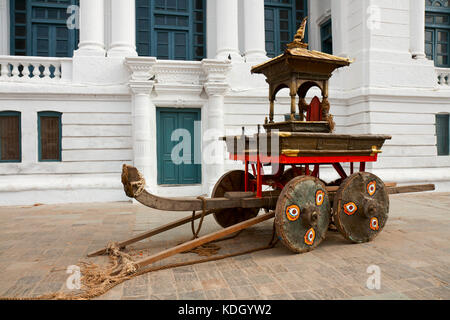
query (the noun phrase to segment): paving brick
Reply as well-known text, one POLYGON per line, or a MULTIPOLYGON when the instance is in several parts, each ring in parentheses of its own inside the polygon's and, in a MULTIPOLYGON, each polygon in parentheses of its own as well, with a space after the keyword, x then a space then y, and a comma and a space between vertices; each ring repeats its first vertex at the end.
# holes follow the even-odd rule
POLYGON ((297 300, 316 300, 320 299, 320 298, 310 291, 300 291, 298 292, 294 292, 290 293, 296 301, 297 300))
POLYGON ((200 290, 199 291, 185 292, 179 293, 178 295, 179 299, 190 300, 202 300, 206 299, 206 295, 205 297, 204 291, 200 290))
POLYGON ((231 287, 231 291, 232 291, 236 299, 246 299, 259 296, 259 294, 257 290, 252 286, 250 285, 246 286, 235 286, 231 287))
MULTIPOLYGON (((343 238, 339 233, 331 232, 318 248, 306 254, 294 254, 279 243, 272 249, 222 260, 148 273, 121 284, 100 297, 106 299, 213 299, 221 300, 234 299, 420 299, 449 299, 450 259, 448 208, 450 204, 450 193, 442 194, 427 193, 391 197, 391 209, 389 221, 382 233, 372 242, 361 244, 353 244, 343 238), (381 268, 381 290, 370 290, 365 287, 368 278, 367 267, 374 264, 381 268), (421 205, 430 202, 434 204, 432 213, 423 218, 421 205)), ((0 296, 35 296, 62 290, 66 292, 65 283, 68 275, 65 271, 68 265, 76 265, 82 260, 104 265, 108 263, 108 257, 86 258, 87 252, 104 247, 108 242, 126 239, 134 233, 151 229, 166 223, 167 216, 153 209, 126 203, 111 203, 107 204, 79 204, 0 208, 0 271, 0 296)), ((180 228, 129 246, 126 252, 138 259, 173 246, 192 237, 189 228, 180 228)), ((272 233, 272 222, 268 221, 248 229, 236 238, 221 242, 220 254, 247 250, 267 242, 272 233)), ((159 266, 199 259, 194 253, 176 255, 153 265, 159 266)), ((202 232, 207 233, 218 229, 213 219, 205 219, 202 232)), ((187 213, 170 213, 175 221, 187 213)))
POLYGON ((221 289, 207 290, 205 292, 206 299, 211 300, 223 300, 234 299, 234 296, 232 292, 229 288, 219 288, 221 289))

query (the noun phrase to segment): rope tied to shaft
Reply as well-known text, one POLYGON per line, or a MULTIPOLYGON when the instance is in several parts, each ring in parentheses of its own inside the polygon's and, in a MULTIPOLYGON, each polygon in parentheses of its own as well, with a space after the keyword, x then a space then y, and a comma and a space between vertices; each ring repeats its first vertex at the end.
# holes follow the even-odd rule
MULTIPOLYGON (((193 236, 192 240, 197 239, 200 232, 203 224, 204 218, 209 212, 207 209, 207 202, 206 198, 202 196, 199 196, 196 198, 202 201, 202 213, 200 219, 199 224, 197 228, 195 228, 195 217, 196 211, 192 212, 191 228, 193 236)), ((206 243, 200 246, 184 252, 182 253, 195 253, 201 256, 211 256, 217 254, 221 247, 211 241, 210 243, 206 243)))

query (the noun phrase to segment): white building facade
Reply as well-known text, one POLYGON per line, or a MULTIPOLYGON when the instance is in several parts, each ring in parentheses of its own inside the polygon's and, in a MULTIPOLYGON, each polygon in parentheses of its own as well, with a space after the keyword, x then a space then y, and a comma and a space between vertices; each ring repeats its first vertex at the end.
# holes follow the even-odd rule
MULTIPOLYGON (((247 133, 255 132, 257 124, 262 124, 269 111, 268 87, 263 76, 250 74, 251 67, 281 53, 285 44, 291 41, 302 18, 308 16, 307 40, 310 49, 328 52, 353 59, 351 66, 335 71, 330 83, 329 98, 338 133, 391 134, 393 140, 387 141, 377 163, 367 163, 367 169, 385 180, 401 183, 435 183, 438 191, 450 191, 449 121, 450 103, 450 9, 448 0, 156 0, 95 0, 21 1, 0 0, 0 206, 44 203, 127 201, 120 180, 122 164, 132 164, 145 174, 148 190, 156 194, 167 196, 195 196, 209 193, 220 176, 229 169, 244 168, 241 163, 209 161, 209 145, 224 133, 240 133, 243 125, 247 133), (172 131, 181 128, 187 134, 195 152, 184 156, 191 160, 177 166, 170 159, 171 150, 182 140, 172 131)), ((288 93, 276 103, 276 122, 289 112, 288 93)), ((324 181, 336 178, 332 170, 320 172, 324 181)))

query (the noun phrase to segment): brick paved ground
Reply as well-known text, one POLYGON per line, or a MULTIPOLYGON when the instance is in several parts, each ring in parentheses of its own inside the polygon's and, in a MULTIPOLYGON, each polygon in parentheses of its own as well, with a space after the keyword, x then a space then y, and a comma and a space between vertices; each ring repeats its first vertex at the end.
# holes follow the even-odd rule
MULTIPOLYGON (((100 298, 105 299, 450 299, 450 194, 428 194, 391 195, 391 212, 386 228, 375 241, 365 244, 350 244, 337 233, 329 232, 324 242, 312 252, 300 255, 292 254, 279 243, 274 249, 214 262, 156 272, 133 279, 120 285, 100 298), (367 266, 377 264, 381 269, 381 290, 366 289, 367 266)), ((186 214, 161 212, 149 209, 141 205, 125 203, 106 204, 83 204, 0 208, 0 296, 35 296, 65 288, 67 266, 76 264, 80 259, 102 263, 106 262, 106 256, 88 260, 85 256, 90 251, 101 248, 110 240, 120 240, 178 218, 186 214)), ((268 221, 244 231, 238 238, 221 243, 221 254, 259 246, 268 242, 272 231, 272 222, 268 221)), ((172 246, 190 238, 190 227, 188 225, 155 237, 130 248, 134 254, 143 255, 172 246)), ((177 255, 159 264, 183 261, 199 258, 194 253, 177 255)), ((218 229, 212 217, 207 217, 201 234, 218 229)))

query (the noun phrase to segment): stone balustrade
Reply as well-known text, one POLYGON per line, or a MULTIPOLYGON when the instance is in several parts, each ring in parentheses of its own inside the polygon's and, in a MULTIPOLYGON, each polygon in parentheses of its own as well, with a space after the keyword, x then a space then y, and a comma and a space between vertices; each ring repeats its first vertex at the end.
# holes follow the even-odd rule
POLYGON ((71 65, 72 59, 64 58, 33 57, 29 56, 0 56, 0 81, 57 81, 66 80, 71 77, 71 65))

